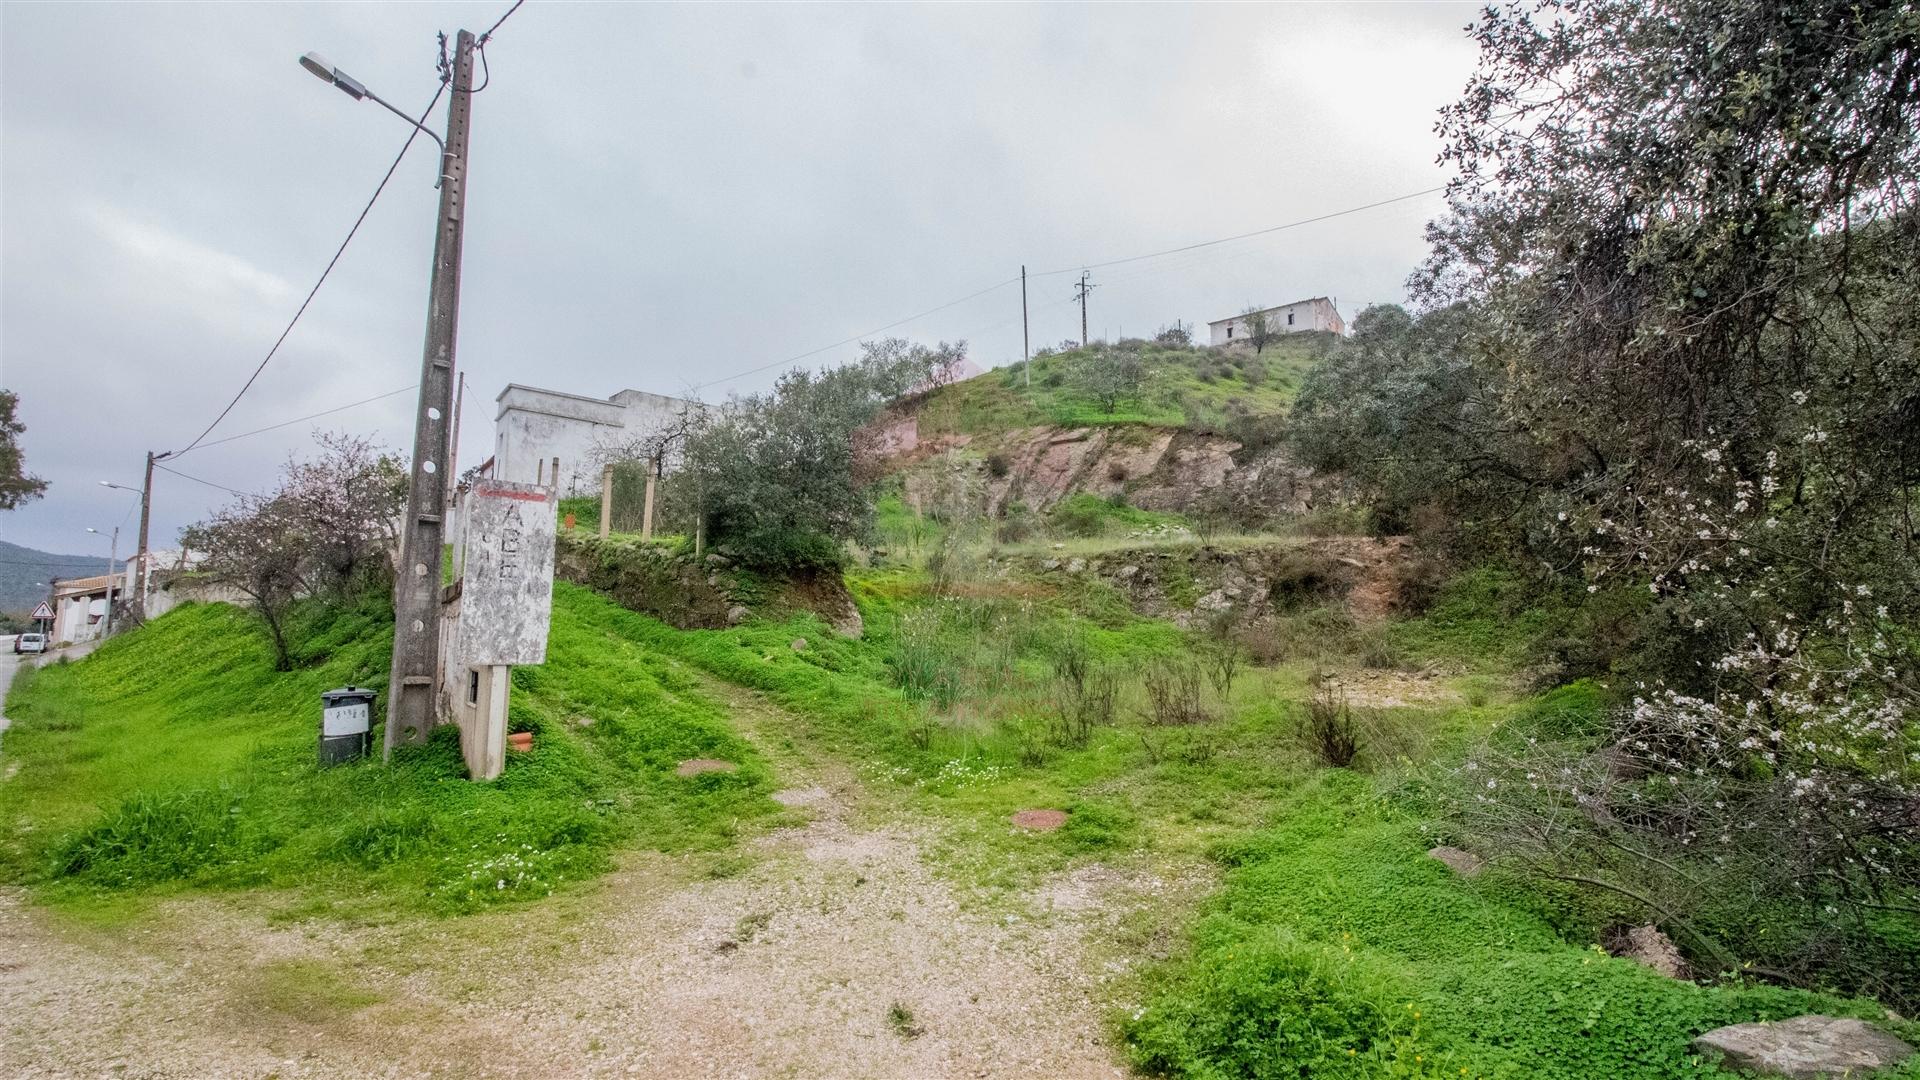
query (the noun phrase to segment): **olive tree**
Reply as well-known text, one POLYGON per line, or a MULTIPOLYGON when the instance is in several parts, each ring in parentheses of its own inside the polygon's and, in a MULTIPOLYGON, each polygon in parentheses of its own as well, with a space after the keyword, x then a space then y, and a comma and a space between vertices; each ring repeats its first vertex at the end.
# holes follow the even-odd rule
MULTIPOLYGON (((1496 435, 1487 467, 1522 466, 1485 509, 1524 524, 1532 552, 1601 588, 1637 589, 1655 607, 1671 663, 1595 726, 1519 746, 1490 744, 1475 760, 1465 827, 1539 871, 1636 901, 1715 962, 1760 960, 1788 979, 1869 987, 1911 1005, 1915 975, 1874 950, 1920 914, 1920 856, 1912 826, 1920 799, 1920 659, 1912 632, 1920 607, 1920 217, 1920 19, 1909 5, 1693 0, 1600 0, 1489 7, 1475 28, 1482 62, 1461 100, 1442 113, 1443 159, 1459 171, 1415 292, 1428 305, 1463 304, 1477 329, 1455 351, 1486 400, 1440 410, 1443 424, 1471 419, 1496 435), (1781 925, 1822 926, 1823 935, 1781 935, 1781 925)), ((1423 423, 1410 428, 1458 464, 1470 461, 1477 436, 1423 423)), ((1447 386, 1444 363, 1418 374, 1422 392, 1447 386)))
POLYGON ((964 342, 927 347, 896 338, 863 344, 859 361, 822 372, 794 371, 781 376, 769 392, 740 396, 697 415, 684 441, 684 467, 675 479, 696 507, 704 537, 744 561, 771 568, 838 567, 845 542, 868 538, 872 526, 871 487, 878 478, 878 433, 870 426, 886 406, 930 389, 964 357, 964 342))

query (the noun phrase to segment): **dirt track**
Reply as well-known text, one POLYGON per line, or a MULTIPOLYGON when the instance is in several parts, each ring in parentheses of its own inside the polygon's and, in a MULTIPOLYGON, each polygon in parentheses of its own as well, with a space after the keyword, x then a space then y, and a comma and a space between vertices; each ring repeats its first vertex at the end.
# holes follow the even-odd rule
MULTIPOLYGON (((0 1069, 5 1075, 234 1076, 628 1076, 1103 1077, 1125 1075, 1103 1015, 1117 966, 1100 962, 1099 945, 1130 907, 1185 887, 1104 867, 1085 867, 1002 904, 968 905, 921 858, 933 824, 873 804, 849 770, 827 763, 776 761, 791 787, 781 798, 813 815, 807 824, 746 840, 729 856, 638 856, 597 886, 526 908, 451 921, 352 928, 333 922, 274 922, 270 912, 287 899, 249 895, 170 901, 126 930, 92 931, 54 920, 13 891, 0 896, 0 1069)), ((780 717, 760 699, 720 689, 747 733, 780 717)))

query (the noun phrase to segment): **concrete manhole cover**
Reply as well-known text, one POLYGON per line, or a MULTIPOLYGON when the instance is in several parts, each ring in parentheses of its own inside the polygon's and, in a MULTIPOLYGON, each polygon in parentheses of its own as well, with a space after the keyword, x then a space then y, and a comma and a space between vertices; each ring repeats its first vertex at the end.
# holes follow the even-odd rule
POLYGON ((680 762, 676 769, 676 775, 683 777, 689 777, 711 772, 733 773, 739 768, 736 763, 715 759, 690 759, 680 762))
POLYGON ((1053 809, 1027 809, 1014 813, 1011 819, 1013 824, 1019 827, 1036 831, 1053 831, 1064 825, 1068 817, 1066 812, 1053 809))

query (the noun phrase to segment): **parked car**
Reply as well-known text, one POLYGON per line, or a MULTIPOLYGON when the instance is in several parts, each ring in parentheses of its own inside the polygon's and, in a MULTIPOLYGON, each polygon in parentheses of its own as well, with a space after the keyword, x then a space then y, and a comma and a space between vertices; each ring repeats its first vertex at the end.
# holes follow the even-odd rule
POLYGON ((23 633, 16 638, 13 650, 17 653, 44 653, 46 649, 46 640, 44 635, 39 633, 23 633))

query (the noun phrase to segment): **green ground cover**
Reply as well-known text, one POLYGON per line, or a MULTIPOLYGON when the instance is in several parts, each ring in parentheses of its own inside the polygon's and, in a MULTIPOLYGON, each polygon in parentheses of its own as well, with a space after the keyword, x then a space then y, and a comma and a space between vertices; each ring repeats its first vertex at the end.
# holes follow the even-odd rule
POLYGON ((1069 426, 1140 424, 1163 427, 1192 427, 1219 423, 1232 409, 1256 416, 1284 416, 1306 372, 1322 357, 1328 343, 1317 334, 1277 340, 1257 356, 1245 352, 1221 353, 1208 349, 1143 347, 1142 354, 1151 373, 1139 392, 1108 410, 1076 383, 1074 367, 1089 361, 1088 351, 1073 350, 1034 359, 1030 380, 1024 366, 1018 363, 938 390, 919 409, 921 437, 950 433, 992 436, 1023 427, 1050 424, 1069 426))
POLYGON ((810 616, 709 631, 680 631, 566 583, 558 584, 549 664, 516 671, 513 725, 536 731, 537 748, 489 786, 464 782, 450 732, 386 770, 370 764, 317 773, 311 766, 315 694, 342 681, 378 682, 388 648, 383 609, 310 614, 300 632, 300 670, 275 676, 260 636, 239 612, 218 606, 184 608, 104 647, 93 659, 26 677, 14 695, 7 753, 25 766, 0 792, 3 870, 56 904, 100 896, 263 885, 366 892, 391 909, 445 913, 526 898, 605 868, 621 846, 676 850, 724 846, 740 822, 772 813, 770 767, 731 731, 723 708, 699 689, 708 676, 765 694, 795 719, 785 737, 855 765, 879 794, 940 822, 927 853, 972 903, 1016 898, 1048 875, 1089 861, 1219 865, 1224 882, 1172 951, 1127 990, 1143 1007, 1116 1020, 1136 1063, 1148 1072, 1197 1077, 1400 1076, 1558 1077, 1714 1075, 1686 1050, 1689 1037, 1718 1024, 1816 1011, 1882 1018, 1872 1003, 1735 983, 1709 987, 1663 979, 1593 948, 1602 929, 1626 916, 1581 897, 1538 893, 1492 875, 1465 882, 1428 857, 1433 792, 1468 741, 1497 723, 1594 711, 1607 700, 1594 683, 1527 698, 1493 675, 1558 616, 1518 610, 1498 577, 1469 578, 1443 589, 1432 614, 1387 631, 1404 664, 1484 650, 1492 657, 1446 701, 1369 709, 1355 769, 1322 768, 1300 735, 1315 673, 1359 669, 1374 639, 1313 608, 1296 614, 1297 651, 1222 683, 1197 681, 1195 723, 1160 724, 1141 674, 1186 664, 1202 674, 1218 639, 1133 615, 1117 594, 1034 582, 982 582, 943 592, 925 572, 894 567, 850 575, 868 634, 843 640, 810 616), (1115 677, 1114 702, 1100 720, 1075 731, 1063 671, 1078 663, 1115 677), (1030 807, 1068 810, 1068 827, 1039 835, 1009 828, 1008 815, 1030 807), (742 761, 741 773, 681 780, 672 764, 699 755, 742 761))
POLYGON ((1498 880, 1469 885, 1424 853, 1430 842, 1409 810, 1351 773, 1328 769, 1298 786, 1269 826, 1219 848, 1216 856, 1228 867, 1225 888, 1194 927, 1192 953, 1156 973, 1149 1005, 1125 1024, 1136 1063, 1153 1072, 1200 1077, 1486 1077, 1495 1078, 1692 1077, 1714 1072, 1688 1051, 1690 1037, 1719 1025, 1815 1012, 1885 1021, 1883 1011, 1868 1002, 1763 986, 1703 986, 1660 976, 1636 964, 1569 941, 1554 928, 1540 897, 1498 880))
POLYGON ((581 589, 557 595, 549 664, 516 670, 511 725, 535 733, 537 750, 516 758, 499 782, 467 783, 454 730, 442 727, 428 747, 398 754, 391 769, 372 761, 321 771, 314 767, 319 691, 348 683, 384 687, 392 615, 382 604, 345 611, 308 610, 298 629, 297 670, 277 674, 259 631, 243 613, 223 605, 188 605, 104 646, 88 660, 23 675, 10 699, 6 755, 22 767, 0 790, 0 868, 11 881, 35 883, 55 902, 192 887, 310 886, 314 896, 354 896, 338 913, 416 910, 454 912, 541 896, 608 867, 617 847, 694 848, 725 845, 739 821, 773 813, 767 770, 687 673, 623 639, 615 629, 625 612, 581 589), (717 756, 742 763, 740 773, 681 778, 672 773, 678 760, 717 756))

